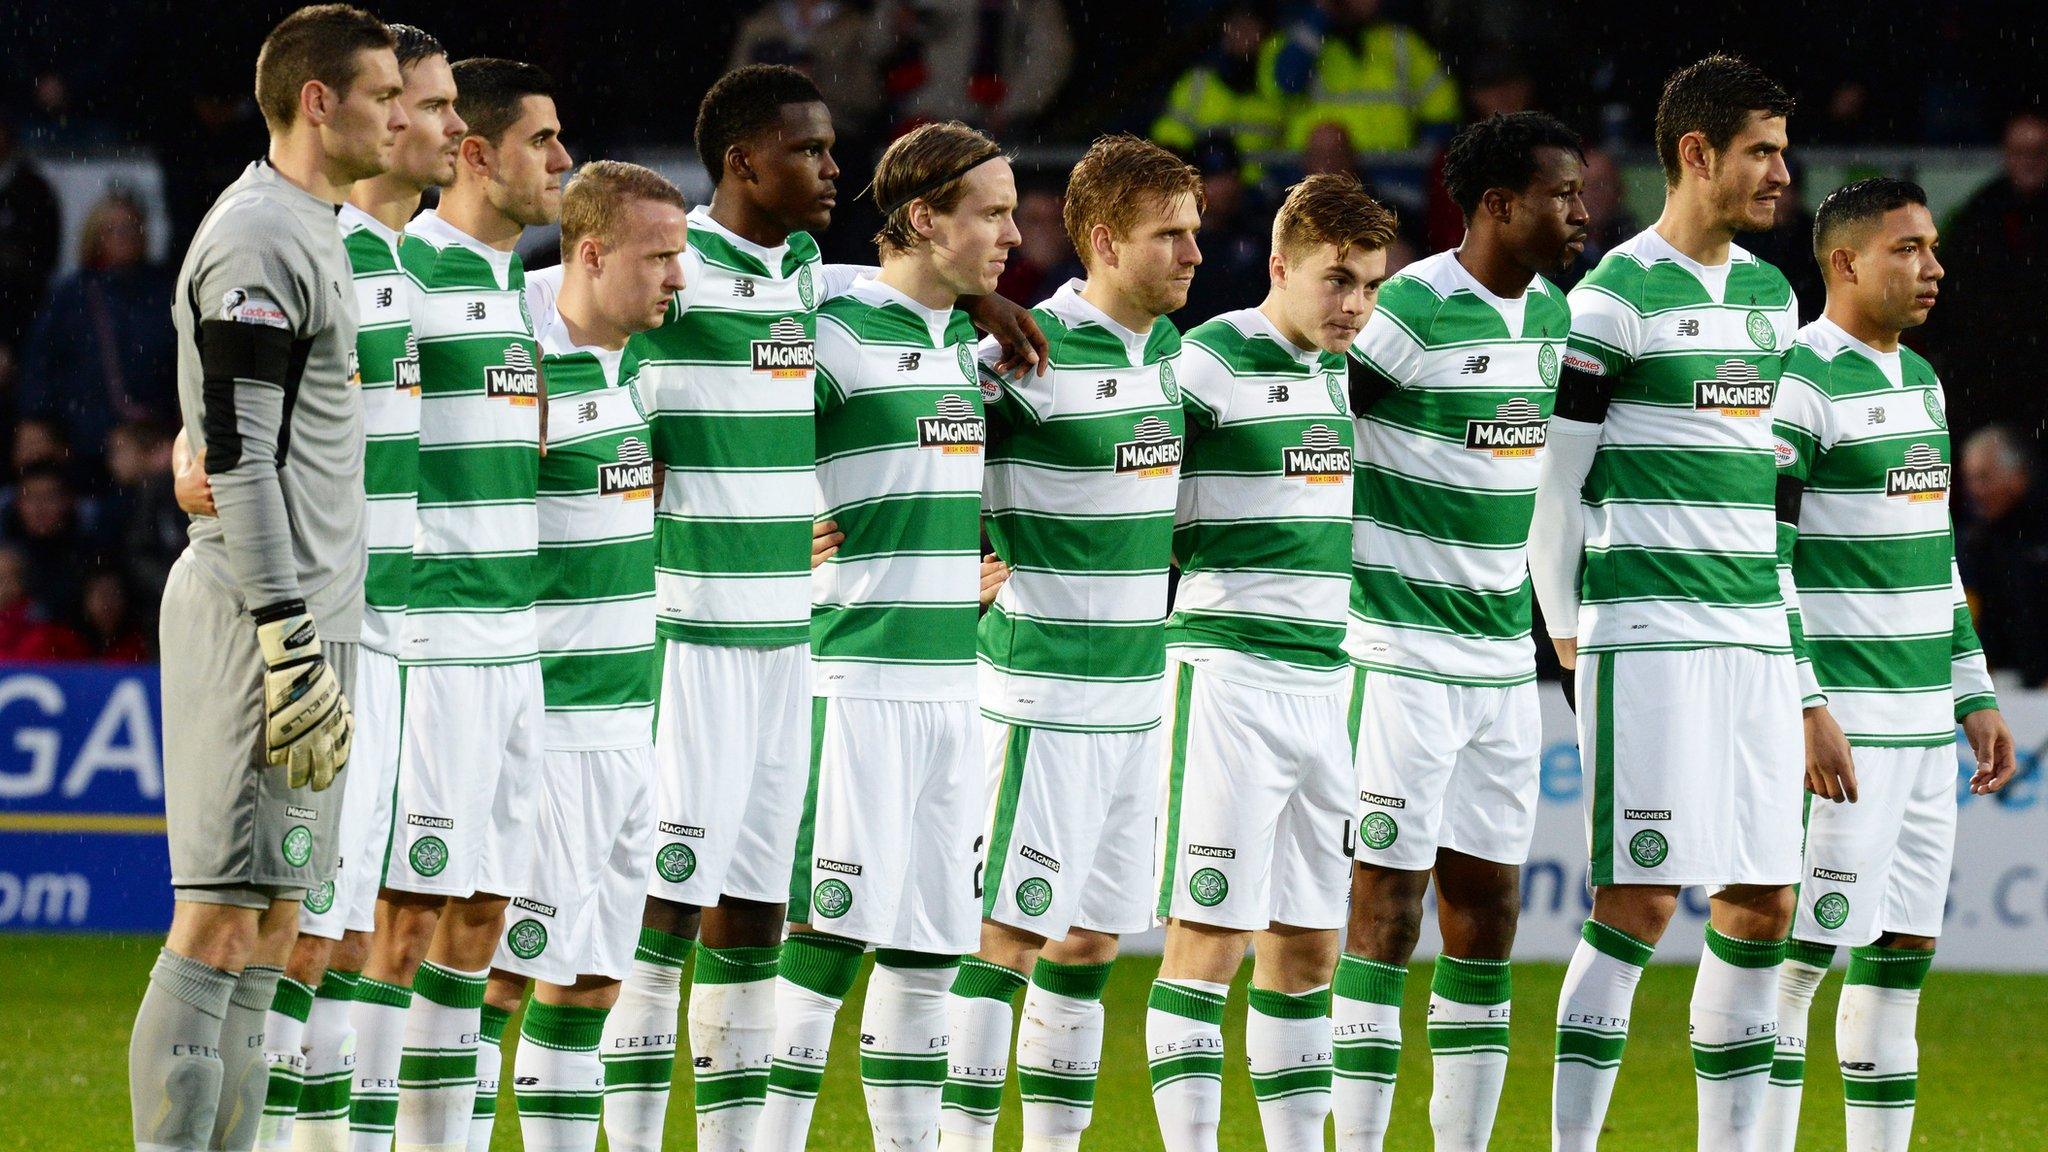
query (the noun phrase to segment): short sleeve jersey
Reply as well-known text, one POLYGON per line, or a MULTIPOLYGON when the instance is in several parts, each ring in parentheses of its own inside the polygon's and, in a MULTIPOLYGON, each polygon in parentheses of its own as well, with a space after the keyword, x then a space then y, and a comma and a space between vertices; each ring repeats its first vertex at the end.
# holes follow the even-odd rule
POLYGON ((338 215, 352 272, 358 323, 357 345, 364 417, 365 534, 368 554, 362 643, 394 658, 401 654, 405 610, 409 592, 416 509, 420 397, 419 360, 411 324, 413 284, 398 261, 400 235, 357 207, 345 204, 338 215))
POLYGON ((1179 484, 1174 547, 1182 572, 1166 631, 1167 652, 1225 678, 1275 691, 1318 694, 1344 691, 1350 674, 1342 647, 1349 577, 1353 443, 1342 356, 1292 344, 1258 308, 1224 314, 1187 332, 1177 369, 1187 425, 1184 473, 1179 484))
POLYGON ((1797 301, 1780 271, 1735 246, 1726 264, 1706 267, 1680 253, 1651 229, 1614 248, 1569 295, 1572 329, 1565 365, 1612 380, 1612 398, 1584 490, 1585 536, 1579 650, 1676 649, 1729 646, 1783 654, 1790 651, 1785 611, 1775 573, 1775 468, 1771 443, 1771 410, 1784 354, 1797 327, 1797 301))
POLYGON ((539 655, 534 606, 537 517, 540 357, 523 297, 524 269, 516 254, 491 248, 462 233, 430 211, 410 222, 400 249, 402 261, 420 288, 412 324, 420 356, 421 386, 417 521, 403 660, 416 664, 495 664, 534 660, 539 655))
POLYGON ((985 489, 989 536, 1013 572, 979 626, 983 715, 1007 723, 1080 731, 1131 731, 1152 728, 1160 722, 1168 571, 1184 441, 1182 397, 1176 378, 1181 336, 1163 317, 1144 333, 1128 330, 1082 298, 1079 280, 1070 282, 1032 312, 1050 344, 1049 371, 998 381, 991 367, 1001 354, 991 339, 981 347, 991 440, 985 489))
POLYGON ((817 696, 937 701, 976 700, 975 639, 979 604, 980 504, 986 424, 973 351, 974 331, 963 312, 926 308, 886 285, 865 279, 818 309, 816 503, 846 537, 835 556, 816 571, 811 635, 814 692, 817 696))
POLYGON ((652 739, 657 672, 653 554, 654 470, 648 427, 634 394, 635 368, 631 352, 576 346, 559 318, 540 320, 549 406, 549 445, 539 469, 536 609, 546 710, 546 739, 549 750, 578 751, 645 747, 652 739))
POLYGON ((659 625, 663 637, 704 644, 781 647, 806 642, 810 617, 810 546, 814 493, 813 367, 816 305, 822 297, 818 248, 808 233, 793 233, 781 247, 764 248, 722 228, 702 206, 689 213, 685 284, 663 326, 634 337, 629 345, 641 362, 641 389, 649 410, 655 456, 668 470, 655 529, 659 625))
POLYGON ((1515 299, 1493 295, 1448 251, 1416 262, 1388 281, 1353 354, 1397 386, 1358 418, 1361 460, 1356 489, 1348 652, 1362 668, 1465 685, 1496 686, 1528 682, 1534 675, 1527 545, 1542 450, 1571 319, 1564 294, 1539 276, 1515 299))
POLYGON ((1942 386, 1929 364, 1909 348, 1882 354, 1825 318, 1801 329, 1787 358, 1774 419, 1779 470, 1804 484, 1796 535, 1785 533, 1797 597, 1792 629, 1794 649, 1852 744, 1939 747, 1953 742, 1955 720, 1997 703, 1956 572, 1949 502, 1951 457, 1942 386))

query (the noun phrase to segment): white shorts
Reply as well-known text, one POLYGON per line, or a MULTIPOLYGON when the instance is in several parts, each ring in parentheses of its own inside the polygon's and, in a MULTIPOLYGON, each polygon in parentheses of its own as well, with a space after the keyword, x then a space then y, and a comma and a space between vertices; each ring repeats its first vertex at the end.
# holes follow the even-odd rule
POLYGON ((983 809, 978 708, 972 701, 931 702, 818 697, 814 702, 810 785, 788 889, 790 922, 876 946, 945 955, 974 953, 978 948, 980 929, 974 883, 979 817, 983 809))
POLYGON ((1133 732, 1075 732, 986 721, 983 727, 989 792, 985 859, 980 885, 984 917, 1054 940, 1063 939, 1072 927, 1119 935, 1144 931, 1154 926, 1160 764, 1167 741, 1164 726, 1133 732))
POLYGON ((358 648, 356 683, 350 700, 355 720, 354 740, 346 772, 348 782, 339 817, 337 870, 333 879, 308 891, 301 906, 300 933, 338 941, 345 931, 372 932, 375 926, 374 912, 390 837, 391 813, 399 760, 402 676, 398 659, 365 646, 358 648))
POLYGON ((785 900, 807 780, 811 716, 808 645, 762 648, 700 645, 665 639, 655 747, 654 831, 649 895, 696 906, 715 906, 722 895, 775 904, 785 900))
POLYGON ((622 981, 630 972, 641 923, 650 859, 647 847, 654 819, 648 801, 654 768, 651 748, 545 752, 535 860, 529 885, 510 905, 492 967, 560 985, 572 985, 579 976, 596 975, 622 981))
POLYGON ((1853 748, 1859 799, 1852 804, 1809 798, 1803 873, 1793 936, 1802 941, 1856 947, 1868 945, 1887 932, 1937 938, 1942 930, 1956 832, 1958 769, 1957 750, 1953 744, 1936 747, 1853 748))
POLYGON ((1282 693, 1225 679, 1191 664, 1169 661, 1160 787, 1162 819, 1157 916, 1224 928, 1259 931, 1273 924, 1334 930, 1344 925, 1350 880, 1346 844, 1353 777, 1348 751, 1347 698, 1342 692, 1320 695, 1282 693))
POLYGON ((1360 710, 1355 755, 1358 792, 1356 858, 1360 863, 1407 871, 1431 870, 1441 847, 1494 863, 1518 866, 1527 861, 1533 837, 1539 796, 1542 737, 1539 698, 1534 682, 1508 686, 1465 686, 1360 668, 1354 684, 1360 710))
POLYGON ((1633 651, 1583 654, 1577 666, 1577 724, 1586 789, 1592 885, 1790 885, 1799 877, 1804 751, 1800 698, 1792 656, 1731 647, 1671 651, 1633 651))
POLYGON ((393 890, 464 898, 480 892, 505 897, 525 894, 531 873, 542 775, 543 701, 539 661, 502 665, 422 665, 406 669, 399 779, 383 882, 393 890))

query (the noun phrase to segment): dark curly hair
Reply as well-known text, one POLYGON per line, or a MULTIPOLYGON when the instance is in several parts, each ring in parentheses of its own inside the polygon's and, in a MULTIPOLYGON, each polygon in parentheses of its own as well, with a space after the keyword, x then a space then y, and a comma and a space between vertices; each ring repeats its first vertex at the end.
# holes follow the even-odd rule
POLYGON ((1443 180, 1450 197, 1468 219, 1475 213, 1486 191, 1501 187, 1518 193, 1527 188, 1538 169, 1537 149, 1553 146, 1584 158, 1581 138, 1558 119, 1542 112, 1524 111, 1495 115, 1462 129, 1449 143, 1444 163, 1443 180))

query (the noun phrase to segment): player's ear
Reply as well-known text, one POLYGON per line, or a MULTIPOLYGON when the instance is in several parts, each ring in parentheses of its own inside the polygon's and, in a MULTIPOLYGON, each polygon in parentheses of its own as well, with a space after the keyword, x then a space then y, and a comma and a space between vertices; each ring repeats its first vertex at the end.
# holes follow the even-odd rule
POLYGON ((930 239, 933 235, 935 214, 928 202, 918 199, 911 202, 907 209, 907 220, 912 231, 921 238, 930 239))
POLYGON ((723 167, 726 172, 736 174, 742 181, 753 182, 758 178, 751 164, 750 155, 742 144, 736 142, 728 146, 724 156, 723 167))
POLYGON ((1855 252, 1849 248, 1837 247, 1828 252, 1830 269, 1834 276, 1848 283, 1856 283, 1855 252))
POLYGON ((1703 178, 1710 178, 1712 173, 1712 150, 1704 133, 1695 131, 1686 133, 1678 140, 1678 153, 1682 172, 1690 172, 1703 178))
POLYGON ((1089 245, 1097 260, 1109 266, 1116 266, 1115 240, 1112 233, 1106 224, 1096 223, 1090 227, 1088 235, 1089 245))
POLYGON ((298 119, 316 127, 324 125, 337 102, 337 93, 319 79, 310 79, 303 84, 299 93, 298 119))
POLYGON ((1268 268, 1269 272, 1269 281, 1274 288, 1284 288, 1287 277, 1287 261, 1281 250, 1276 245, 1269 254, 1268 268))
POLYGON ((461 166, 472 170, 480 174, 488 174, 492 159, 488 143, 480 136, 472 134, 464 137, 459 147, 459 158, 461 166))
POLYGON ((1511 222, 1514 194, 1504 188, 1492 188, 1486 190, 1482 195, 1479 207, 1480 211, 1504 224, 1511 222))

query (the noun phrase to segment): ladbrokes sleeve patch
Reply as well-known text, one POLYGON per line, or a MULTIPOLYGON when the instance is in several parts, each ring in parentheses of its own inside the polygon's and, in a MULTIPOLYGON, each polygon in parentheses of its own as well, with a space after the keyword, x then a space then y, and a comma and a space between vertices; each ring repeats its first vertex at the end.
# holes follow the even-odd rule
POLYGON ((218 318, 227 321, 255 324, 287 330, 291 327, 289 319, 282 308, 259 290, 236 288, 223 293, 218 318))
POLYGON ((1594 376, 1606 375, 1607 370, 1605 363, 1596 357, 1581 350, 1567 348, 1562 357, 1564 366, 1594 376))

